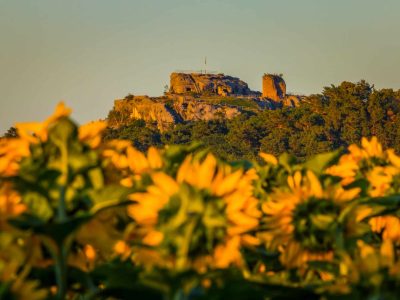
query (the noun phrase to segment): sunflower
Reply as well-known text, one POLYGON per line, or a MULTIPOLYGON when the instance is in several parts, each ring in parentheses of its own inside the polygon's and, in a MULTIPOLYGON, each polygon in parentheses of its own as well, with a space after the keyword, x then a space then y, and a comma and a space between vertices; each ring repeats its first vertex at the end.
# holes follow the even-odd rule
POLYGON ((353 144, 348 147, 348 154, 342 155, 340 159, 338 164, 331 167, 326 170, 326 173, 333 176, 337 176, 342 178, 342 185, 348 185, 354 181, 358 171, 363 169, 367 169, 371 164, 380 164, 385 162, 386 156, 385 152, 382 150, 382 146, 379 142, 375 136, 368 140, 367 138, 363 137, 361 141, 361 147, 353 144))
POLYGON ((369 219, 369 223, 373 232, 380 233, 382 234, 382 239, 385 240, 390 240, 394 242, 400 242, 400 218, 396 216, 392 215, 387 215, 383 216, 380 216, 369 219))
POLYGON ((5 177, 14 176, 18 173, 19 169, 19 164, 22 158, 26 157, 30 155, 29 142, 18 138, 5 138, 0 140, 0 176, 5 177))
POLYGON ((81 126, 80 126, 78 131, 79 133, 79 139, 84 142, 88 143, 91 147, 92 148, 96 148, 101 144, 102 138, 102 133, 105 129, 107 126, 107 122, 103 121, 94 121, 81 126))
POLYGON ((366 177, 370 184, 369 196, 376 197, 385 195, 392 185, 394 177, 400 173, 400 157, 396 155, 393 149, 383 150, 381 145, 375 136, 370 139, 362 138, 361 147, 353 144, 348 147, 348 154, 343 155, 340 159, 338 164, 330 167, 326 171, 327 174, 335 176, 343 178, 341 182, 343 186, 351 184, 359 177, 366 177))
POLYGON ((350 292, 350 288, 355 291, 363 291, 363 295, 373 297, 378 295, 382 298, 393 299, 398 299, 398 290, 396 288, 400 273, 400 261, 396 254, 396 250, 392 242, 388 240, 384 241, 379 247, 375 247, 359 239, 353 253, 344 252, 340 254, 339 274, 335 279, 337 283, 343 284, 348 286, 347 293, 350 292))
POLYGON ((233 264, 240 265, 242 261, 240 250, 241 245, 253 245, 258 244, 258 240, 249 233, 258 227, 260 213, 257 199, 253 197, 253 190, 252 181, 257 177, 254 171, 235 170, 224 164, 218 164, 213 154, 208 154, 206 158, 202 161, 195 159, 190 155, 185 159, 179 168, 175 177, 161 172, 151 174, 152 183, 144 193, 134 193, 130 197, 135 203, 129 206, 128 213, 137 223, 138 231, 142 237, 142 243, 146 245, 170 262, 170 266, 179 269, 193 268, 199 271, 203 272, 209 268, 225 268, 233 264))
MULTIPOLYGON (((400 218, 396 215, 383 215, 381 216, 376 216, 368 219, 368 223, 370 227, 371 231, 381 236, 383 242, 384 241, 388 240, 396 244, 400 244, 400 218)), ((356 217, 358 221, 362 221, 372 215, 376 213, 372 208, 365 205, 363 209, 357 213, 357 217, 356 217)))
POLYGON ((0 139, 0 176, 13 176, 17 174, 19 169, 19 162, 25 157, 30 156, 30 145, 47 141, 48 129, 58 120, 63 117, 69 116, 71 110, 68 108, 62 102, 57 105, 55 113, 43 122, 39 122, 17 123, 15 126, 18 133, 18 138, 4 138, 0 139))
POLYGON ((122 173, 121 185, 128 187, 132 187, 135 181, 140 179, 142 174, 150 172, 159 169, 163 166, 163 162, 161 154, 155 147, 151 147, 148 149, 147 156, 133 147, 131 142, 122 140, 111 140, 105 144, 104 148, 102 151, 102 156, 106 159, 110 161, 112 165, 122 173))
POLYGON ((391 165, 385 166, 374 166, 371 170, 367 172, 366 177, 370 184, 369 195, 372 197, 381 197, 386 195, 391 192, 389 191, 393 185, 395 177, 400 173, 400 168, 395 167, 391 165))
MULTIPOLYGON (((343 155, 337 165, 331 167, 325 172, 331 175, 337 176, 342 178, 342 185, 347 185, 353 182, 358 178, 366 178, 370 184, 367 193, 373 202, 375 197, 383 197, 400 191, 399 183, 400 171, 400 157, 396 155, 393 149, 383 150, 381 145, 375 136, 369 141, 365 138, 362 139, 361 148, 355 145, 349 146, 349 154, 343 155)), ((400 227, 400 217, 393 215, 372 217, 368 221, 372 231, 382 235, 382 239, 389 239, 394 242, 400 242, 400 234, 398 234, 400 227)), ((361 220, 368 216, 365 209, 357 218, 361 220)))
POLYGON ((9 218, 14 217, 21 214, 27 209, 26 205, 22 203, 21 197, 16 191, 12 189, 12 186, 10 182, 3 182, 0 186, 0 228, 4 229, 2 225, 6 225, 5 221, 9 218))
POLYGON ((298 170, 293 176, 289 176, 287 181, 288 185, 287 189, 278 189, 271 195, 271 199, 262 205, 262 209, 265 214, 265 220, 266 232, 261 234, 268 248, 277 250, 281 253, 280 258, 282 264, 290 268, 300 267, 309 261, 316 260, 331 260, 334 256, 336 233, 342 227, 338 220, 338 216, 347 202, 358 196, 360 189, 356 188, 345 190, 340 186, 336 185, 328 186, 324 188, 319 180, 312 171, 307 171, 305 177, 298 170))
POLYGON ((65 106, 64 102, 60 102, 56 107, 54 114, 48 118, 43 122, 35 122, 17 123, 15 126, 18 132, 18 136, 22 139, 34 144, 47 141, 48 133, 48 129, 58 120, 64 117, 68 117, 71 113, 71 109, 65 106))

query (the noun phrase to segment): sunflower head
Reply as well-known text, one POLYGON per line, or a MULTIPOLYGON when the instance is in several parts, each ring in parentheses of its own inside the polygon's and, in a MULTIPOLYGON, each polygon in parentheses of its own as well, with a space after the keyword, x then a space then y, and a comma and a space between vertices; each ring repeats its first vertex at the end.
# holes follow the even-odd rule
POLYGON ((102 132, 106 129, 107 125, 107 122, 103 121, 94 121, 89 123, 88 123, 79 127, 79 139, 84 142, 88 143, 92 148, 96 148, 101 144, 102 138, 102 132))
POLYGON ((350 145, 348 148, 348 154, 343 155, 340 159, 338 164, 332 166, 326 170, 326 173, 330 175, 342 178, 341 182, 343 186, 349 185, 357 180, 366 178, 370 185, 367 192, 368 195, 374 197, 384 196, 392 188, 398 191, 399 187, 397 183, 400 176, 400 157, 396 155, 393 149, 383 150, 382 146, 378 141, 376 137, 372 137, 370 141, 364 137, 361 142, 361 147, 354 145, 350 145))
POLYGON ((356 291, 356 293, 362 292, 366 296, 378 297, 384 299, 397 299, 399 290, 397 289, 400 272, 400 262, 396 254, 396 250, 391 241, 387 240, 381 244, 374 246, 359 239, 353 252, 344 252, 340 254, 339 272, 335 278, 335 282, 344 284, 350 287, 348 290, 356 291))
POLYGON ((337 234, 345 230, 346 224, 339 220, 339 216, 343 210, 346 203, 356 197, 361 192, 359 188, 345 190, 339 185, 331 183, 322 183, 312 171, 307 171, 304 176, 298 170, 293 176, 289 176, 287 188, 278 189, 271 195, 271 199, 263 204, 263 209, 267 231, 262 234, 268 248, 276 249, 281 252, 281 262, 285 265, 291 267, 299 267, 311 260, 321 260, 331 259, 336 246, 337 234))
POLYGON ((131 187, 139 183, 142 175, 145 174, 150 173, 161 168, 164 163, 161 152, 154 147, 150 147, 147 152, 147 155, 136 149, 135 149, 130 141, 122 140, 111 140, 104 144, 102 151, 102 156, 110 168, 110 174, 116 174, 120 175, 120 184, 126 187, 131 187))
POLYGON ((307 249, 314 252, 323 252, 332 250, 335 240, 335 235, 338 226, 337 217, 340 212, 340 206, 331 199, 321 199, 314 197, 310 197, 308 200, 298 204, 295 208, 292 215, 294 228, 293 235, 294 239, 300 242, 307 249))
POLYGON ((43 122, 39 122, 17 123, 15 126, 17 130, 18 135, 21 139, 29 142, 30 143, 35 144, 41 142, 46 142, 48 138, 48 133, 50 128, 56 124, 58 120, 69 116, 71 112, 71 109, 65 106, 64 102, 60 102, 57 106, 53 114, 43 122))
POLYGON ((203 160, 195 159, 190 155, 185 159, 174 177, 161 172, 151 174, 152 182, 145 192, 132 194, 130 198, 135 202, 128 208, 128 213, 136 222, 142 235, 142 243, 147 245, 164 258, 173 262, 173 267, 179 270, 193 268, 201 272, 213 267, 224 268, 232 264, 239 264, 241 260, 240 247, 242 243, 255 241, 248 236, 249 232, 258 226, 258 218, 260 213, 257 207, 257 201, 252 195, 252 181, 255 176, 254 172, 246 172, 234 170, 229 166, 224 164, 218 164, 214 156, 210 154, 203 160))

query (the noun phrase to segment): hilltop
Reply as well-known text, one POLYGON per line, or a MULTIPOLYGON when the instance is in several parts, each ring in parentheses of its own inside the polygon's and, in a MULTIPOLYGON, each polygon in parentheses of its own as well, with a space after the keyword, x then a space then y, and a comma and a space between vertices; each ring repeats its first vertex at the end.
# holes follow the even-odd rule
POLYGON ((139 150, 145 150, 150 146, 162 147, 163 145, 188 144, 194 141, 199 141, 219 156, 228 160, 257 159, 258 153, 262 151, 278 155, 286 151, 299 158, 304 159, 318 153, 344 148, 351 144, 360 143, 361 137, 377 136, 385 147, 391 147, 400 153, 400 92, 392 89, 378 89, 363 80, 356 83, 344 82, 337 86, 325 87, 321 94, 298 97, 287 95, 285 82, 280 75, 266 74, 263 78, 263 92, 250 91, 246 83, 237 78, 224 75, 210 74, 197 76, 192 74, 172 73, 169 90, 162 97, 130 96, 116 101, 108 117, 110 125, 105 138, 121 138, 131 140, 139 150))
POLYGON ((171 73, 169 90, 165 92, 163 96, 156 97, 129 95, 122 99, 115 100, 113 109, 109 116, 109 122, 112 127, 117 128, 134 120, 143 120, 148 123, 156 123, 158 129, 164 131, 176 124, 192 121, 207 121, 219 119, 231 119, 242 114, 253 114, 265 110, 272 110, 284 107, 295 107, 302 101, 300 96, 286 94, 286 84, 282 76, 271 74, 265 74, 262 78, 263 88, 262 92, 253 91, 249 88, 247 83, 236 77, 223 74, 191 73, 171 73))

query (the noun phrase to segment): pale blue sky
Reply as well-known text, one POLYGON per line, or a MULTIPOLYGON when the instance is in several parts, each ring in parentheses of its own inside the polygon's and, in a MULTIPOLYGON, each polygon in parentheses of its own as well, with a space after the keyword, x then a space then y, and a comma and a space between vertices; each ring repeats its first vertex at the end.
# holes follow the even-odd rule
POLYGON ((212 0, 11 0, 0 0, 0 101, 1 105, 0 132, 3 132, 15 122, 40 120, 50 114, 58 101, 63 100, 74 109, 74 117, 81 122, 105 117, 112 107, 114 99, 123 97, 129 93, 138 94, 161 95, 165 84, 169 82, 169 73, 174 70, 201 69, 206 55, 210 69, 237 76, 249 83, 251 89, 261 90, 261 77, 264 72, 283 73, 289 91, 304 94, 320 92, 324 86, 339 83, 344 80, 357 81, 363 78, 379 87, 400 88, 400 0, 392 0, 212 0))

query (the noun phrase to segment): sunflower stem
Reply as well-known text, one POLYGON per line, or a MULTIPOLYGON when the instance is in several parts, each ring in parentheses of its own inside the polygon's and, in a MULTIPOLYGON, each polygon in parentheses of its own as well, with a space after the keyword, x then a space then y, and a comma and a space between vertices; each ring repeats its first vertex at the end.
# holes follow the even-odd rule
POLYGON ((56 272, 56 280, 58 288, 57 295, 57 299, 62 300, 64 300, 66 296, 67 290, 67 250, 64 246, 60 246, 58 250, 56 257, 55 274, 56 272))

